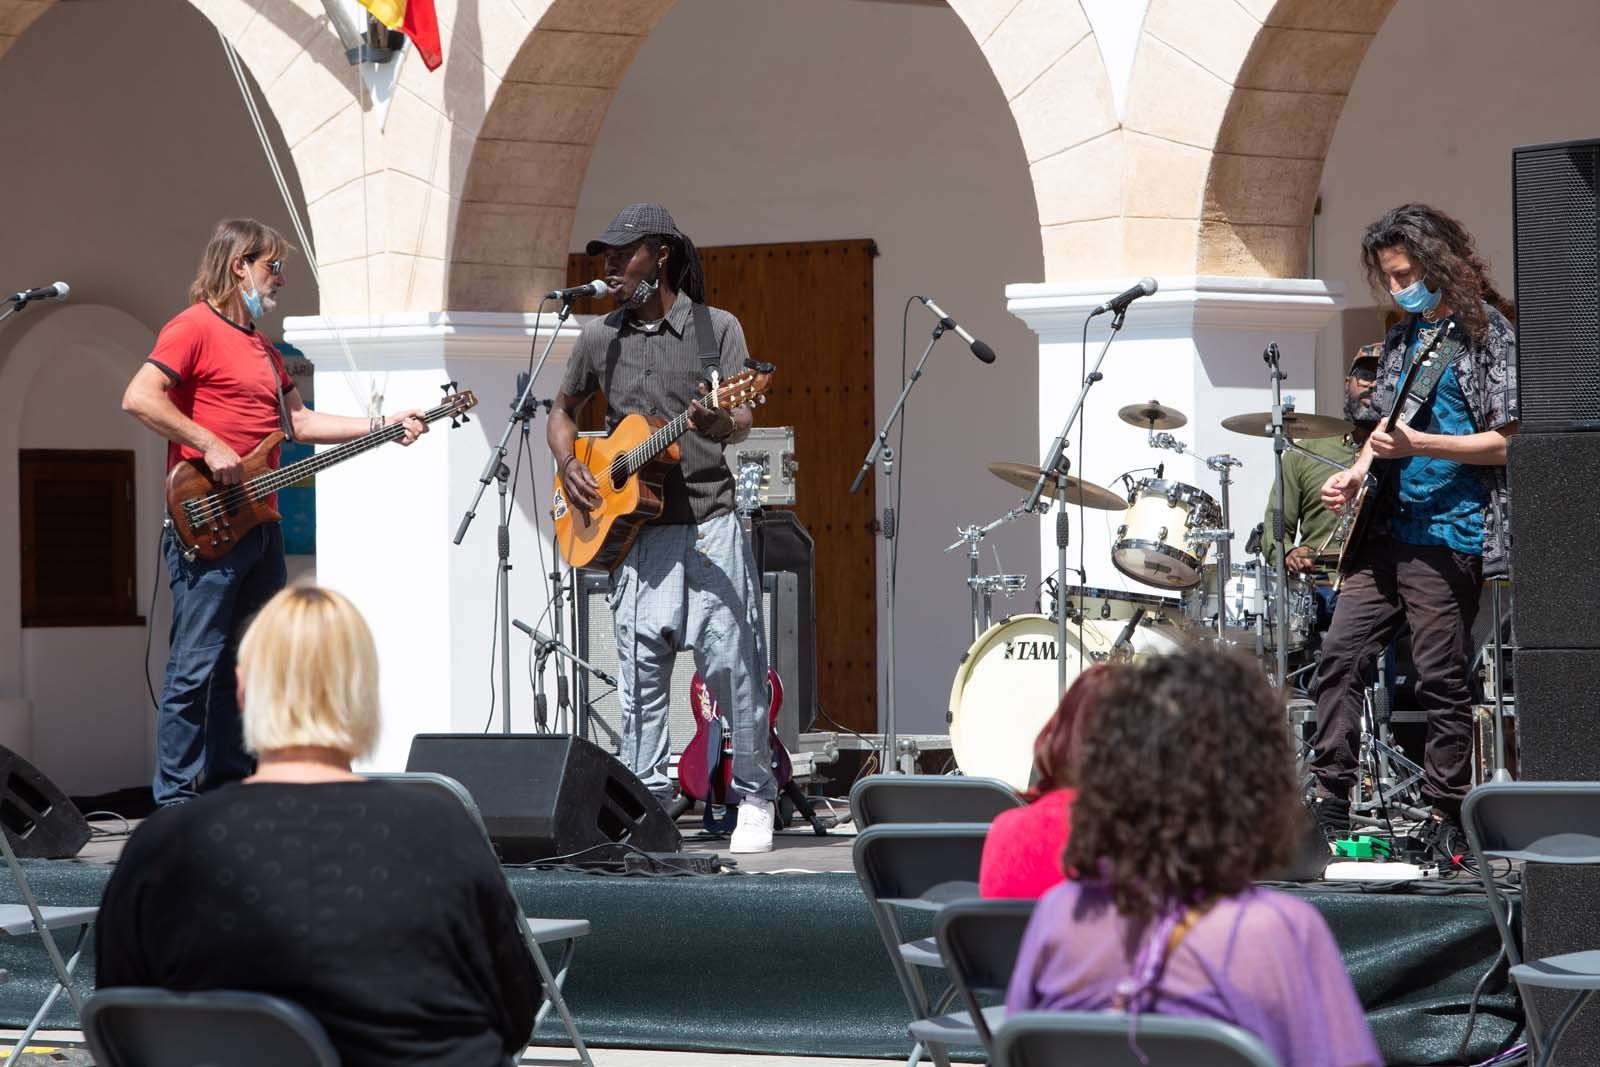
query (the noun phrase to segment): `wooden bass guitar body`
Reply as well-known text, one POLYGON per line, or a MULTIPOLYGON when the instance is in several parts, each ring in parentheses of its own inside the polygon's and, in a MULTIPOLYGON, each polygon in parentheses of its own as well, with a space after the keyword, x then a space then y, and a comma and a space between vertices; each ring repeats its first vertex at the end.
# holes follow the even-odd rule
MULTIPOLYGON (((169 471, 165 483, 166 509, 179 541, 201 558, 211 561, 221 558, 249 531, 262 523, 282 520, 279 511, 267 502, 276 495, 259 496, 245 492, 228 492, 212 480, 208 466, 199 460, 183 460, 169 471)), ((283 433, 274 431, 242 458, 242 482, 273 473, 270 458, 285 438, 283 433)))

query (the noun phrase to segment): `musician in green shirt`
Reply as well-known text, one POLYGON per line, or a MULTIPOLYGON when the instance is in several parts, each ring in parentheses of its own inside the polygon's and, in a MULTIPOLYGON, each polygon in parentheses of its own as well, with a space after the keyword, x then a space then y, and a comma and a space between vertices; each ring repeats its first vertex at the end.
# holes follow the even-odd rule
MULTIPOLYGON (((1285 567, 1290 574, 1321 574, 1332 570, 1343 541, 1330 537, 1339 524, 1339 515, 1321 503, 1321 488, 1334 467, 1295 451, 1286 451, 1283 458, 1285 543, 1293 546, 1286 552, 1285 567)), ((1306 451, 1347 468, 1354 462, 1368 434, 1378 421, 1372 404, 1381 343, 1360 347, 1345 378, 1344 417, 1355 425, 1353 433, 1338 437, 1308 439, 1296 443, 1306 451)), ((1276 491, 1269 493, 1262 544, 1267 563, 1275 563, 1277 549, 1271 537, 1276 491)))

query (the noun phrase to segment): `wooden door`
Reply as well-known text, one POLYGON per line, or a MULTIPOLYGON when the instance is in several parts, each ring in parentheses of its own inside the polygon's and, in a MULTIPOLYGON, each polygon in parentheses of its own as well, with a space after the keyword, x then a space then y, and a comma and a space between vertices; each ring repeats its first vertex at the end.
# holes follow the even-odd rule
MULTIPOLYGON (((753 358, 774 362, 778 369, 767 404, 756 409, 757 426, 794 426, 797 460, 795 513, 815 540, 818 729, 833 729, 828 722, 863 732, 876 731, 876 655, 875 480, 869 478, 857 494, 847 492, 874 432, 873 241, 853 240, 700 248, 709 302, 739 317, 753 358)), ((601 275, 600 258, 574 254, 569 259, 568 284, 576 286, 601 275)), ((584 428, 603 428, 604 405, 602 400, 585 410, 584 428)), ((582 301, 573 306, 580 314, 606 313, 608 301, 582 301)))

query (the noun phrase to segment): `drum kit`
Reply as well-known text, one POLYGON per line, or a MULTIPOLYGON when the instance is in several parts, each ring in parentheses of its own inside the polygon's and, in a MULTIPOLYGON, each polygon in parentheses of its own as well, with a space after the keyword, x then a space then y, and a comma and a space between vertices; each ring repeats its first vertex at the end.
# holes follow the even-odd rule
MULTIPOLYGON (((1245 650, 1263 662, 1309 655, 1318 611, 1314 583, 1307 575, 1285 575, 1262 561, 1259 537, 1246 546, 1254 558, 1243 564, 1232 563, 1229 500, 1232 470, 1242 462, 1228 454, 1199 458, 1169 432, 1188 424, 1187 415, 1154 401, 1120 408, 1119 419, 1146 431, 1150 447, 1196 456, 1218 477, 1218 494, 1161 476, 1130 481, 1126 495, 1075 477, 1064 478, 1066 504, 1122 513, 1111 548, 1111 564, 1125 576, 1166 593, 1162 595, 1059 584, 1051 611, 993 617, 993 596, 1012 597, 1029 587, 1025 574, 979 574, 979 547, 987 532, 1027 512, 1021 505, 987 525, 960 528, 960 538, 945 551, 967 546, 973 639, 952 682, 948 716, 953 753, 964 773, 993 776, 1022 789, 1029 785, 1034 739, 1055 710, 1060 690, 1058 671, 1064 659, 1068 681, 1096 663, 1172 651, 1203 639, 1245 650), (1066 646, 1058 651, 1058 611, 1067 613, 1066 646)), ((1354 428, 1340 419, 1281 409, 1285 449, 1301 451, 1292 440, 1345 435, 1354 428)), ((1256 437, 1276 437, 1272 412, 1249 412, 1222 419, 1224 429, 1256 437)), ((1009 484, 1028 489, 1039 483, 1040 468, 1022 463, 991 463, 988 470, 1009 484)), ((1056 501, 1061 480, 1051 479, 1044 495, 1056 501)))

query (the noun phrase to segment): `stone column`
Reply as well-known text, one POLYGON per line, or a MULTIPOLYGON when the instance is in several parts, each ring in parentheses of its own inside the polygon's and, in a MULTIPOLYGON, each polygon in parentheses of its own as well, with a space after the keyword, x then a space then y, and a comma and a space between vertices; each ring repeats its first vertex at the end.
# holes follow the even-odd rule
MULTIPOLYGON (((501 731, 503 712, 495 612, 499 487, 492 481, 460 546, 452 541, 510 415, 517 374, 543 349, 555 324, 554 316, 517 313, 418 312, 377 317, 289 318, 283 336, 313 360, 319 410, 362 416, 369 387, 381 388, 385 413, 437 406, 448 380, 478 397, 469 422, 455 429, 444 419, 408 450, 390 444, 317 474, 317 580, 352 597, 373 630, 379 648, 384 728, 371 768, 402 769, 414 733, 501 731)), ((531 425, 527 451, 518 463, 519 432, 512 432, 506 462, 516 475, 510 527, 510 614, 548 631, 546 578, 553 552, 549 506, 552 479, 542 407, 531 425)), ((511 628, 511 725, 517 733, 534 729, 527 636, 511 628)), ((534 397, 554 397, 582 319, 567 322, 535 384, 534 397)), ((547 676, 554 714, 553 673, 547 676)))
MULTIPOLYGON (((1271 441, 1226 431, 1219 423, 1226 415, 1270 409, 1271 391, 1263 350, 1276 341, 1287 376, 1282 389, 1304 413, 1316 411, 1315 370, 1317 332, 1342 304, 1341 290, 1318 280, 1196 276, 1159 278, 1159 291, 1134 303, 1100 370, 1104 378, 1090 390, 1069 451, 1072 473, 1122 494, 1122 473, 1135 480, 1156 475, 1146 468, 1164 465, 1164 476, 1219 495, 1218 479, 1202 458, 1226 452, 1243 461, 1230 486, 1234 561, 1240 563, 1247 534, 1261 519, 1274 478, 1271 441), (1118 420, 1118 408, 1155 399, 1188 415, 1188 424, 1171 432, 1202 459, 1148 447, 1146 432, 1118 420)), ((1073 406, 1087 367, 1091 368, 1107 335, 1112 315, 1097 316, 1089 325, 1087 350, 1080 347, 1085 317, 1098 304, 1126 287, 1129 279, 1012 285, 1007 288, 1010 309, 1040 336, 1039 408, 1039 458, 1043 458, 1073 406)), ((1067 584, 1076 584, 1080 553, 1089 586, 1174 595, 1129 579, 1113 567, 1110 554, 1121 513, 1097 510, 1072 508, 1067 584)), ((1057 569, 1054 518, 1039 523, 1041 576, 1057 569)))

